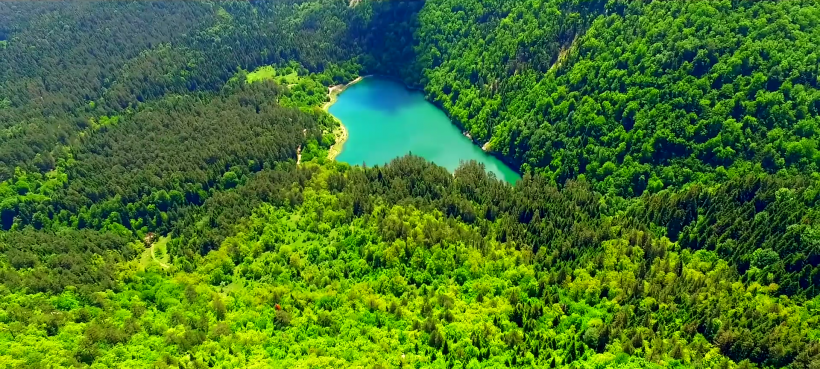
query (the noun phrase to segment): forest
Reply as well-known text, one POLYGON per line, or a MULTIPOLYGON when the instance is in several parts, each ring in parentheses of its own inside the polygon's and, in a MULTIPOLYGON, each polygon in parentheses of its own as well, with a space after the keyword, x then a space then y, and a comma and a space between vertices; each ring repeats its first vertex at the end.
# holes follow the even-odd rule
POLYGON ((0 368, 610 368, 820 368, 820 93, 820 5, 812 1, 438 0, 283 0, 279 1, 0 2, 0 368), (354 166, 328 159, 340 123, 321 107, 329 100, 328 88, 371 74, 388 76, 420 90, 474 140, 524 176, 515 186, 500 180, 473 161, 452 172, 411 154, 381 166, 354 166))

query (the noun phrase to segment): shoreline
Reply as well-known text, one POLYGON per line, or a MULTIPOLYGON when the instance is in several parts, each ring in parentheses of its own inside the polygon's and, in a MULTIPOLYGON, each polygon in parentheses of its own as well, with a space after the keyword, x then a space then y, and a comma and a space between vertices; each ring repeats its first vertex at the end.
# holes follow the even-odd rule
POLYGON ((339 118, 329 113, 329 108, 336 103, 338 96, 348 88, 353 85, 360 82, 370 75, 365 76, 360 76, 348 83, 343 85, 335 85, 328 87, 328 94, 330 101, 324 103, 322 109, 337 121, 339 125, 339 129, 334 131, 334 135, 336 138, 336 142, 329 148, 327 159, 331 160, 335 160, 336 158, 341 152, 349 136, 348 130, 346 128, 339 118))
MULTIPOLYGON (((489 140, 482 142, 473 138, 469 131, 468 131, 459 124, 457 124, 449 112, 440 104, 427 98, 424 88, 414 87, 411 86, 399 78, 393 76, 376 74, 377 75, 368 75, 368 77, 372 76, 391 80, 400 84, 409 91, 421 92, 424 96, 424 100, 435 106, 445 114, 454 126, 455 126, 461 131, 462 135, 468 138, 474 144, 480 148, 486 153, 501 160, 506 165, 512 169, 513 167, 511 164, 504 160, 503 156, 492 151, 492 147, 489 140)), ((516 173, 520 174, 519 170, 513 169, 516 173)))
MULTIPOLYGON (((425 94, 425 100, 435 106, 445 114, 454 126, 458 128, 466 138, 467 138, 475 145, 482 149, 487 154, 497 159, 513 171, 523 178, 524 173, 520 170, 520 165, 510 160, 498 151, 495 151, 490 141, 482 142, 475 139, 472 136, 464 127, 456 122, 450 113, 443 105, 436 101, 430 100, 425 94)), ((405 85, 408 89, 413 90, 413 88, 410 88, 405 85)))
MULTIPOLYGON (((391 76, 375 74, 360 76, 345 85, 338 85, 330 86, 328 93, 331 100, 323 104, 322 109, 325 111, 339 123, 339 130, 333 132, 336 137, 336 143, 329 149, 327 159, 334 160, 340 154, 349 136, 347 129, 341 121, 341 120, 329 113, 329 108, 337 101, 338 95, 345 91, 349 87, 369 77, 378 77, 392 80, 400 84, 408 90, 420 92, 424 95, 424 90, 420 88, 411 87, 401 80, 391 76)), ((494 150, 489 140, 485 142, 481 142, 473 138, 470 133, 454 121, 452 117, 446 109, 436 102, 429 100, 426 95, 424 99, 435 106, 445 114, 454 126, 456 126, 462 133, 466 137, 487 154, 499 160, 514 172, 523 177, 523 174, 515 164, 510 162, 502 155, 494 150)))

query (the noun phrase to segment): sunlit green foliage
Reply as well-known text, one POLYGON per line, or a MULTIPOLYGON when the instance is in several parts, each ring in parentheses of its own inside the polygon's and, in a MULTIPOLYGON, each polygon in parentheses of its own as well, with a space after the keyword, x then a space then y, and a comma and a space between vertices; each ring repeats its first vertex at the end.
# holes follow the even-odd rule
MULTIPOLYGON (((10 336, 0 336, 0 358, 11 365, 50 363, 59 367, 88 364, 116 367, 215 365, 224 368, 282 366, 344 367, 371 366, 561 367, 644 366, 652 362, 667 366, 735 367, 748 358, 775 367, 816 360, 812 340, 818 339, 817 299, 797 301, 779 295, 777 285, 743 281, 737 270, 712 251, 690 251, 664 239, 611 222, 599 247, 592 243, 575 252, 579 257, 560 259, 558 251, 533 253, 524 234, 516 235, 505 229, 510 213, 502 212, 494 222, 481 216, 468 222, 436 209, 436 195, 418 193, 421 198, 370 195, 364 211, 355 209, 364 170, 335 167, 306 168, 310 179, 299 186, 296 205, 261 202, 245 220, 237 221, 219 248, 189 264, 177 260, 169 271, 153 260, 146 263, 131 253, 108 292, 81 279, 53 294, 32 294, 38 286, 6 284, 0 306, 10 336), (767 347, 779 347, 760 358, 753 352, 767 347)), ((483 199, 467 199, 504 183, 482 180, 475 168, 466 167, 454 178, 441 177, 445 196, 463 202, 458 207, 483 207, 483 199)), ((412 184, 441 170, 406 158, 383 169, 385 179, 400 173, 412 184)), ((596 220, 563 222, 545 217, 538 227, 573 228, 580 232, 594 232, 596 220)), ((545 209, 579 206, 570 191, 548 201, 545 209)), ((526 178, 510 197, 524 196, 541 185, 526 178)), ((9 256, 11 271, 30 268, 20 256, 9 256)), ((187 241, 185 237, 165 241, 174 256, 187 241)), ((114 266, 117 260, 98 260, 101 266, 114 266)), ((23 233, 5 241, 20 242, 23 233)), ((43 261, 32 260, 35 272, 43 261)), ((566 242, 576 237, 558 236, 566 242)))
POLYGON ((818 5, 809 1, 688 1, 462 0, 388 1, 285 0, 206 2, 0 3, 0 333, 0 367, 189 368, 317 367, 550 368, 817 368, 820 362, 820 185, 818 179, 818 5), (387 74, 422 90, 474 138, 526 173, 514 188, 492 178, 473 162, 452 173, 412 156, 382 167, 362 168, 325 161, 337 123, 323 109, 330 88, 366 74, 387 74))
POLYGON ((629 196, 694 182, 713 182, 750 172, 817 172, 817 122, 820 97, 816 41, 820 36, 820 6, 808 1, 535 1, 521 0, 504 2, 443 0, 427 2, 419 14, 417 70, 424 78, 421 84, 432 101, 442 105, 463 128, 524 170, 545 175, 560 184, 583 173, 597 190, 629 196))
POLYGON ((269 66, 264 66, 258 68, 252 72, 247 74, 246 79, 248 83, 252 83, 256 81, 267 80, 273 80, 277 75, 276 71, 274 67, 267 65, 269 66))

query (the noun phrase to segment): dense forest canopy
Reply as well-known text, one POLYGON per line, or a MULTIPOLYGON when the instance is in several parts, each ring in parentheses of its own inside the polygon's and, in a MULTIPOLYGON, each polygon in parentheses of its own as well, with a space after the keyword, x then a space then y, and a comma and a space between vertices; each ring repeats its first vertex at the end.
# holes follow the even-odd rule
POLYGON ((820 182, 818 177, 820 4, 809 1, 434 0, 286 0, 274 1, 0 2, 0 368, 90 367, 95 368, 399 367, 432 368, 570 367, 820 368, 820 182), (326 158, 338 139, 339 122, 324 110, 330 88, 369 74, 385 75, 420 89, 468 135, 524 175, 514 187, 497 179, 475 163, 465 163, 453 173, 412 155, 379 167, 353 167, 326 158))
POLYGON ((516 165, 554 179, 558 184, 582 174, 600 191, 629 196, 693 182, 714 181, 746 173, 811 172, 817 171, 816 126, 820 103, 818 56, 814 41, 819 37, 820 10, 811 2, 676 1, 660 2, 553 2, 511 1, 499 6, 469 6, 460 1, 430 1, 420 13, 418 59, 429 97, 442 105, 464 128, 516 165), (466 25, 453 27, 450 13, 466 25))

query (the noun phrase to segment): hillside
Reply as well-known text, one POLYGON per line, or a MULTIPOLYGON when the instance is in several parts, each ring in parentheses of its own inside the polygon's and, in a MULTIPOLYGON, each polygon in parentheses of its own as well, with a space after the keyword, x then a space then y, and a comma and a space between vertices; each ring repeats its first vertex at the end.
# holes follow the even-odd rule
POLYGON ((433 0, 421 1, 286 0, 271 2, 128 2, 0 3, 0 368, 264 368, 268 367, 443 368, 815 368, 820 367, 820 196, 817 146, 820 99, 817 57, 820 5, 807 1, 433 0), (382 166, 357 167, 327 159, 340 125, 324 108, 331 88, 371 74, 388 76, 420 90, 471 137, 524 175, 515 187, 495 178, 473 161, 452 172, 411 155, 382 166))

